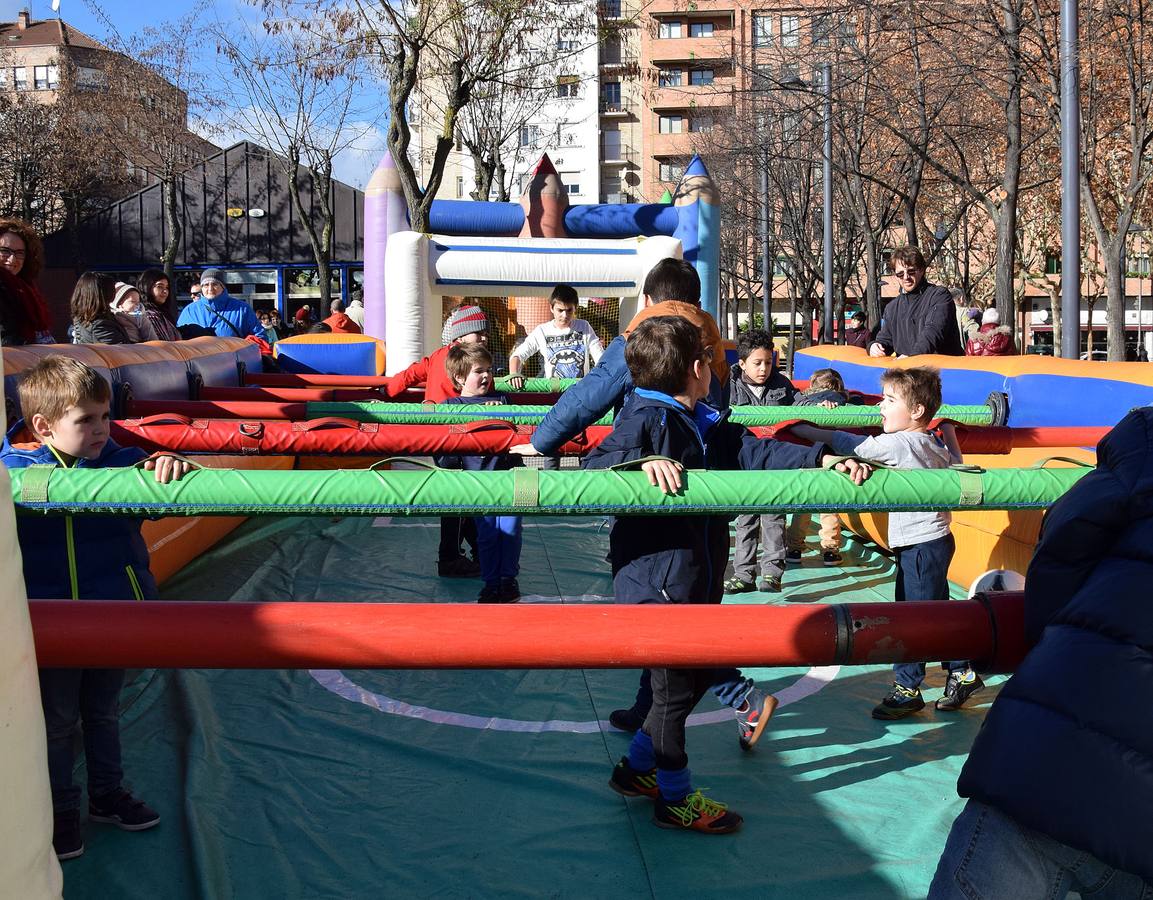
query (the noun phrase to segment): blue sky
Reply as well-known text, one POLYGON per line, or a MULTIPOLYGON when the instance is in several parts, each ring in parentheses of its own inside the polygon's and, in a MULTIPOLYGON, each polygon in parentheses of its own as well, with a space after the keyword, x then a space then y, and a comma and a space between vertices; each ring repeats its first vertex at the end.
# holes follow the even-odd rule
MULTIPOLYGON (((112 22, 119 35, 128 36, 147 26, 155 26, 178 19, 198 5, 194 0, 162 0, 158 3, 134 0, 61 0, 60 16, 70 25, 98 40, 109 40, 108 21, 112 22)), ((336 174, 338 178, 358 188, 363 188, 380 158, 386 145, 382 126, 359 140, 356 148, 345 151, 337 161, 336 174)), ((225 24, 245 18, 256 19, 259 13, 241 0, 214 0, 206 16, 225 24)), ((0 21, 14 21, 20 9, 30 8, 34 20, 54 18, 50 0, 0 0, 0 21)), ((199 37, 192 35, 189 39, 203 41, 207 65, 217 66, 224 75, 228 70, 228 63, 216 57, 215 41, 208 35, 199 37)), ((248 136, 236 131, 211 135, 210 139, 220 145, 227 145, 248 136)))

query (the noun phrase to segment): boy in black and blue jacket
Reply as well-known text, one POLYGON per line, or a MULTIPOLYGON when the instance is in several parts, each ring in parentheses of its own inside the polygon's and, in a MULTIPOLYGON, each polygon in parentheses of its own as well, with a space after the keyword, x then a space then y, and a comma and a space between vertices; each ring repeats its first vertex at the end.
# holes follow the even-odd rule
MULTIPOLYGON (((654 317, 642 322, 627 341, 625 356, 637 391, 617 419, 610 436, 586 457, 585 468, 606 468, 635 462, 648 475, 651 484, 669 494, 679 491, 684 469, 788 469, 818 466, 829 453, 823 445, 805 448, 772 440, 759 440, 744 427, 728 422, 728 412, 718 412, 700 401, 708 395, 711 379, 708 349, 703 345, 699 329, 681 317, 654 317)), ((653 700, 647 718, 609 780, 611 788, 627 796, 648 796, 656 801, 654 820, 660 827, 683 828, 708 833, 730 833, 741 826, 742 817, 693 790, 685 747, 685 721, 705 692, 725 677, 716 669, 655 669, 651 671, 653 700)), ((727 516, 618 517, 610 535, 610 552, 617 603, 719 603, 722 596, 729 541, 727 516)), ((859 482, 868 476, 868 467, 850 461, 841 465, 859 482)))
MULTIPOLYGON (((39 678, 47 735, 48 765, 54 812, 54 847, 60 860, 75 858, 85 852, 79 812, 81 789, 73 784, 74 746, 78 726, 82 726, 88 778, 89 820, 115 825, 125 831, 141 831, 159 824, 160 815, 123 788, 118 703, 125 671, 118 669, 40 669, 39 678)), ((190 469, 186 461, 162 454, 151 458, 139 448, 122 448, 109 438, 110 387, 97 372, 76 359, 49 355, 24 373, 18 388, 23 420, 15 423, 0 448, 0 462, 11 469, 47 464, 79 468, 120 468, 143 464, 162 484, 180 478, 190 469), (26 430, 34 440, 15 443, 26 430)), ((16 523, 29 599, 78 600, 154 600, 159 598, 138 519, 118 517, 20 517, 16 523)))
MULTIPOLYGON (((521 599, 518 578, 522 539, 522 518, 518 516, 487 515, 475 517, 478 560, 484 585, 478 597, 479 603, 513 603, 521 599)), ((469 343, 450 346, 445 363, 447 374, 459 392, 459 396, 446 398, 445 403, 496 405, 508 403, 506 396, 493 392, 492 356, 483 344, 469 343)), ((439 467, 478 471, 503 471, 520 465, 519 457, 502 454, 480 456, 443 456, 436 458, 439 467)))

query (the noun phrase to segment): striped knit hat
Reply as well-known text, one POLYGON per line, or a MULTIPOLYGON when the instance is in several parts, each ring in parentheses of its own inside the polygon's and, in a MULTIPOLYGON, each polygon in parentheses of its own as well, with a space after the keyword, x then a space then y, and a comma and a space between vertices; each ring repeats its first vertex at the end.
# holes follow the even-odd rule
POLYGON ((472 333, 482 333, 487 331, 487 320, 484 312, 480 307, 473 305, 460 307, 452 312, 445 322, 442 332, 442 344, 447 345, 472 333))

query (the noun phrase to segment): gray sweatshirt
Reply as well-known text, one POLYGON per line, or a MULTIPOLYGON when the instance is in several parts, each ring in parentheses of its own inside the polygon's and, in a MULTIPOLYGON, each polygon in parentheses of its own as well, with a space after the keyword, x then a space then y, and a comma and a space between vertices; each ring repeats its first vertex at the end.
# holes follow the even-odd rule
MULTIPOLYGON (((829 442, 837 454, 853 455, 897 469, 943 469, 960 460, 953 459, 948 448, 934 436, 924 432, 903 432, 866 436, 836 431, 829 442)), ((944 537, 950 533, 951 512, 891 512, 888 519, 888 541, 890 548, 898 549, 944 537)))

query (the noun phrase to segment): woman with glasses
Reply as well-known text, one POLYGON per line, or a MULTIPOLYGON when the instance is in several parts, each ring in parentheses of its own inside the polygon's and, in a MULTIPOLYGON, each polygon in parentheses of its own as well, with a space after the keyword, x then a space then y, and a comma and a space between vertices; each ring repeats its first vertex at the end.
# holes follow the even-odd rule
POLYGON ((28 223, 16 218, 0 218, 0 279, 4 290, 11 296, 5 311, 3 325, 3 344, 10 345, 42 343, 55 343, 51 328, 51 320, 45 300, 35 282, 41 270, 43 257, 41 240, 36 230, 28 223))
POLYGON ((952 294, 946 289, 925 279, 926 261, 918 248, 907 246, 895 250, 889 260, 890 269, 898 282, 900 293, 885 309, 880 329, 874 341, 868 348, 871 357, 885 357, 895 353, 898 358, 926 354, 964 356, 952 294))

